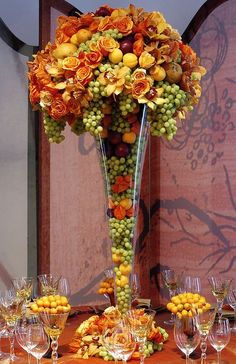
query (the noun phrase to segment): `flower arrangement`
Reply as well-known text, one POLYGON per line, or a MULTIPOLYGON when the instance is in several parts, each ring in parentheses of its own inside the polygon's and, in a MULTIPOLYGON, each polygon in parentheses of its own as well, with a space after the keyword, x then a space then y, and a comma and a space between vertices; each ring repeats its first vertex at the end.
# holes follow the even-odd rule
POLYGON ((178 32, 168 24, 160 12, 147 12, 131 5, 127 8, 114 9, 105 4, 95 12, 76 17, 59 16, 54 44, 48 43, 45 48, 36 54, 33 61, 28 63, 29 90, 30 100, 34 108, 44 113, 44 128, 50 142, 60 143, 64 139, 63 131, 67 123, 77 136, 87 131, 99 141, 103 157, 103 165, 108 197, 108 211, 110 236, 112 240, 112 259, 114 266, 117 304, 122 313, 126 311, 130 304, 131 292, 129 281, 133 261, 135 240, 134 232, 137 220, 137 210, 141 181, 142 159, 145 149, 146 136, 148 131, 154 136, 162 136, 171 141, 177 131, 177 119, 184 119, 186 114, 199 100, 201 93, 200 81, 205 72, 198 57, 191 47, 183 43, 178 32))

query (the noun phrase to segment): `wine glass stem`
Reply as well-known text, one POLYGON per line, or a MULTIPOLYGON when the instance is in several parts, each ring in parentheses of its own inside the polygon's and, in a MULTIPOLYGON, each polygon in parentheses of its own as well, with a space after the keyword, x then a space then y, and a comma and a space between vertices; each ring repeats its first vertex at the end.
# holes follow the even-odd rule
POLYGON ((220 364, 221 362, 221 351, 217 351, 217 364, 220 364))
POLYGON ((139 346, 140 362, 140 364, 144 364, 145 354, 144 355, 145 349, 145 344, 146 340, 145 340, 141 339, 143 340, 138 340, 139 346))
POLYGON ((189 354, 186 354, 186 364, 190 363, 189 362, 189 354))
POLYGON ((9 332, 9 336, 10 350, 10 361, 13 361, 15 356, 14 345, 15 340, 14 331, 10 331, 12 332, 9 332))
POLYGON ((206 364, 206 359, 207 343, 207 335, 202 335, 201 338, 201 342, 200 346, 201 352, 201 364, 206 364))
POLYGON ((217 310, 219 318, 220 320, 222 317, 222 313, 223 301, 221 300, 217 300, 217 310))
POLYGON ((31 360, 31 357, 30 352, 27 352, 27 354, 28 364, 30 364, 31 360))
POLYGON ((51 346, 52 352, 51 356, 52 360, 52 364, 57 364, 58 359, 58 355, 57 351, 58 347, 58 337, 51 337, 51 346))

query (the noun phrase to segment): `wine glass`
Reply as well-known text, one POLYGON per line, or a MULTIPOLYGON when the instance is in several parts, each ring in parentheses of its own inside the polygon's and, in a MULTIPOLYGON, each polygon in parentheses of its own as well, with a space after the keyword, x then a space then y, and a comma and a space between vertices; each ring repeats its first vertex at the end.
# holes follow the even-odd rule
MULTIPOLYGON (((6 329, 6 323, 4 319, 1 314, 1 306, 0 308, 0 332, 4 332, 6 329)), ((1 351, 1 334, 0 337, 0 361, 4 359, 7 359, 8 355, 1 351)))
POLYGON ((141 288, 140 283, 139 275, 136 273, 132 273, 130 274, 130 278, 131 296, 131 302, 135 301, 140 295, 141 288))
POLYGON ((42 321, 43 322, 46 333, 50 336, 51 342, 52 355, 51 356, 52 360, 52 364, 56 364, 58 359, 58 355, 57 351, 58 347, 58 339, 65 327, 66 322, 69 314, 69 312, 63 313, 56 313, 54 314, 46 312, 40 312, 39 314, 42 321))
POLYGON ((232 332, 236 332, 236 289, 232 288, 228 294, 227 299, 228 302, 231 307, 233 308, 234 312, 234 324, 232 328, 231 329, 232 332))
POLYGON ((174 337, 176 344, 181 351, 186 355, 186 364, 188 364, 189 359, 189 355, 196 349, 200 342, 200 335, 196 325, 196 318, 194 317, 186 317, 181 319, 177 318, 176 317, 174 328, 174 337))
POLYGON ((197 309, 195 310, 196 318, 196 325, 199 331, 201 339, 201 345, 200 343, 201 353, 201 363, 204 364, 206 363, 207 340, 208 335, 214 322, 216 314, 216 310, 215 309, 211 310, 211 309, 204 311, 201 310, 203 309, 197 309))
POLYGON ((199 277, 187 276, 184 278, 183 289, 186 292, 196 293, 200 293, 201 289, 201 279, 199 277))
POLYGON ((132 309, 128 311, 127 311, 124 317, 126 323, 129 329, 135 340, 138 344, 139 346, 140 360, 140 364, 143 364, 144 362, 145 355, 144 355, 146 339, 150 330, 156 313, 154 310, 148 309, 132 309))
POLYGON ((217 302, 217 310, 219 317, 222 317, 222 310, 223 302, 228 293, 232 279, 228 279, 223 277, 219 277, 211 276, 213 277, 209 277, 208 280, 210 284, 212 293, 216 298, 217 302))
POLYGON ((28 340, 29 327, 32 325, 41 323, 40 322, 38 316, 35 316, 33 315, 26 318, 18 320, 15 327, 15 336, 18 343, 27 353, 28 355, 28 363, 30 363, 30 352, 34 345, 33 346, 29 345, 28 340))
POLYGON ((56 275, 52 274, 43 274, 38 276, 40 292, 40 294, 44 296, 55 295, 58 293, 58 289, 59 283, 61 276, 56 275))
POLYGON ((216 322, 215 322, 210 331, 208 338, 211 344, 217 352, 217 363, 220 364, 221 362, 221 352, 226 346, 229 342, 231 333, 229 321, 227 318, 218 318, 220 319, 216 322))
POLYGON ((18 297, 22 298, 24 300, 25 304, 28 304, 30 301, 32 295, 34 278, 30 277, 31 278, 25 277, 19 277, 21 278, 16 278, 12 279, 12 283, 18 297))
POLYGON ((106 329, 103 335, 103 341, 104 345, 109 353, 113 356, 114 356, 115 360, 121 359, 123 364, 125 364, 127 361, 131 356, 135 349, 136 345, 136 343, 130 332, 123 322, 120 323, 120 324, 112 328, 108 329, 106 329))
POLYGON ((65 297, 70 298, 71 294, 71 291, 69 282, 67 278, 63 277, 62 276, 59 280, 58 287, 58 294, 62 296, 67 296, 65 297))
MULTIPOLYGON (((168 289, 170 298, 176 295, 178 287, 179 288, 180 288, 182 281, 182 272, 180 273, 175 272, 177 271, 171 270, 164 270, 161 272, 162 278, 163 280, 165 285, 168 289)), ((164 323, 169 325, 173 325, 175 320, 175 316, 172 312, 170 320, 166 321, 164 321, 164 323)))
POLYGON ((24 302, 21 297, 20 299, 14 290, 7 290, 0 298, 0 311, 6 323, 6 326, 9 334, 10 350, 10 361, 14 361, 18 359, 15 354, 14 347, 15 336, 14 334, 15 328, 17 321, 21 318, 22 314, 22 307, 24 302))
POLYGON ((47 334, 45 333, 44 328, 42 324, 31 324, 33 325, 29 325, 27 335, 27 340, 26 344, 29 349, 31 354, 36 358, 37 362, 37 364, 40 364, 42 356, 48 351, 50 344, 49 338, 47 334))

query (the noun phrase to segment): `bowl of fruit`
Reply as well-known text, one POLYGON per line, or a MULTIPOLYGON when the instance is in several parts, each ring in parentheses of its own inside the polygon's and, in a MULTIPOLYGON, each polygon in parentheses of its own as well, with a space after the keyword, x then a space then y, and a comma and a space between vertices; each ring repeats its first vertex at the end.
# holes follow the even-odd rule
POLYGON ((170 302, 168 302, 167 307, 167 309, 172 312, 171 313, 176 315, 179 319, 186 317, 193 317, 196 313, 200 314, 210 309, 211 308, 211 304, 207 302, 205 297, 197 293, 186 292, 178 294, 172 297, 170 302))

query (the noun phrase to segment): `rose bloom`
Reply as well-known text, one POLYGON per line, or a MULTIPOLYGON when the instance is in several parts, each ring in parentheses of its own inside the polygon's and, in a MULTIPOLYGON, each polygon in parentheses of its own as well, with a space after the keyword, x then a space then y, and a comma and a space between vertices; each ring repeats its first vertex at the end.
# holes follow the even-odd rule
POLYGON ((133 22, 130 17, 126 16, 121 16, 116 18, 115 18, 113 22, 114 28, 118 29, 121 34, 127 35, 131 33, 132 31, 133 26, 133 22))
POLYGON ((69 100, 67 105, 69 112, 77 116, 79 116, 81 113, 81 107, 80 100, 78 99, 73 98, 75 97, 71 97, 70 100, 69 100))
POLYGON ((67 107, 63 101, 60 95, 53 100, 53 101, 51 105, 50 111, 49 113, 52 118, 56 120, 58 120, 60 119, 67 114, 68 110, 67 111, 67 107))
POLYGON ((103 57, 101 53, 97 51, 98 52, 94 51, 96 52, 91 52, 86 54, 85 59, 86 64, 92 68, 97 68, 98 66, 101 62, 103 57))
POLYGON ((81 82, 82 85, 84 85, 90 82, 93 77, 93 73, 91 68, 88 66, 81 66, 83 67, 79 67, 76 73, 76 77, 79 82, 81 82))
POLYGON ((103 55, 107 55, 107 53, 112 52, 115 48, 119 48, 119 43, 112 38, 110 37, 106 37, 104 36, 100 38, 98 42, 98 47, 100 51, 101 51, 103 55))
POLYGON ((139 58, 139 62, 140 66, 146 69, 147 69, 153 66, 155 62, 155 58, 149 53, 146 51, 142 52, 142 53, 139 58))
POLYGON ((67 57, 63 59, 62 66, 63 69, 72 71, 76 71, 80 63, 79 59, 75 57, 71 56, 69 57, 67 57))
POLYGON ((111 21, 110 16, 107 16, 101 19, 98 27, 98 31, 104 31, 110 29, 114 29, 114 26, 111 21))
POLYGON ((53 99, 53 95, 48 91, 40 91, 40 105, 43 109, 44 108, 51 106, 53 99))
POLYGON ((140 80, 135 80, 132 85, 132 94, 133 98, 138 99, 144 96, 150 89, 150 84, 148 80, 146 79, 142 79, 140 80))
POLYGON ((146 78, 146 70, 141 68, 136 69, 133 73, 132 76, 131 76, 133 80, 144 79, 146 78))

